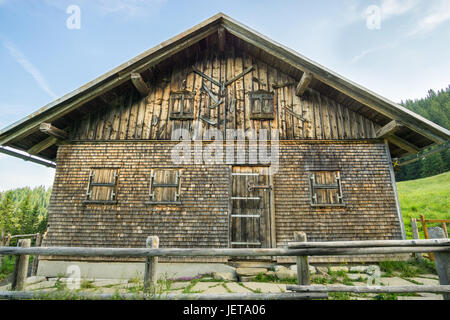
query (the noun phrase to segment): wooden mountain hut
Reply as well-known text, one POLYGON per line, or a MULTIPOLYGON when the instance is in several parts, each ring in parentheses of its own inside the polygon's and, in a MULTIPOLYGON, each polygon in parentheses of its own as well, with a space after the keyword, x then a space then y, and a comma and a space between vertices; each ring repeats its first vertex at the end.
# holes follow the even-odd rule
MULTIPOLYGON (((396 188, 392 159, 416 153, 435 144, 443 144, 450 138, 449 131, 331 71, 223 14, 219 14, 145 52, 6 128, 0 132, 1 151, 23 158, 21 150, 30 154, 29 160, 57 167, 49 209, 49 231, 43 246, 116 247, 144 247, 147 236, 154 235, 160 237, 160 247, 268 248, 285 246, 293 237, 295 231, 305 231, 309 241, 385 239, 403 239, 405 234, 396 188), (201 156, 189 163, 175 163, 172 156, 179 139, 173 139, 176 129, 183 129, 203 150, 214 141, 197 132, 215 130, 223 134, 238 129, 259 132, 264 129, 277 133, 278 161, 276 171, 271 171, 272 163, 241 161, 206 162, 201 156)), ((190 258, 188 261, 224 263, 226 258, 190 258)), ((69 258, 45 257, 48 265, 69 258)), ((247 141, 242 148, 250 154, 251 143, 247 141)), ((185 262, 189 259, 168 259, 164 261, 185 262)), ((93 261, 104 263, 104 258, 93 261)))

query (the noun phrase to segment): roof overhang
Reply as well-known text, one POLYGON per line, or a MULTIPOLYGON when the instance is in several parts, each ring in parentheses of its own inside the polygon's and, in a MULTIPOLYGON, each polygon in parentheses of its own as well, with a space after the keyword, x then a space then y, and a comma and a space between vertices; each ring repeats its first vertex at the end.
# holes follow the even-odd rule
MULTIPOLYGON (((42 122, 51 123, 61 118, 94 99, 130 81, 133 73, 141 73, 157 65, 172 56, 188 48, 223 28, 230 34, 250 45, 261 50, 301 73, 311 73, 316 81, 345 95, 356 102, 384 116, 384 123, 394 120, 402 124, 405 128, 405 134, 410 137, 405 143, 414 144, 415 137, 420 137, 424 139, 420 146, 407 150, 403 153, 414 153, 434 144, 442 144, 450 139, 450 131, 387 99, 345 78, 292 50, 272 40, 223 14, 219 13, 190 29, 152 48, 79 88, 50 103, 28 116, 16 122, 0 131, 0 145, 13 147, 24 151, 24 147, 19 143, 34 134, 39 133, 39 127, 42 122)), ((54 160, 53 151, 37 155, 48 160, 54 160)), ((36 143, 44 143, 44 136, 35 137, 36 143)))

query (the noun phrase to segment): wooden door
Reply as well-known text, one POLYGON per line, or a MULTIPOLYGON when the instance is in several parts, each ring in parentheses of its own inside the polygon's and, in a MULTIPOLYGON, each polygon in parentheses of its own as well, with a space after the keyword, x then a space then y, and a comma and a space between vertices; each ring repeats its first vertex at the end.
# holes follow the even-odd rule
POLYGON ((230 237, 231 247, 238 248, 270 248, 272 244, 271 237, 271 198, 272 186, 270 186, 270 178, 267 167, 245 167, 237 166, 232 168, 231 187, 231 198, 230 237))

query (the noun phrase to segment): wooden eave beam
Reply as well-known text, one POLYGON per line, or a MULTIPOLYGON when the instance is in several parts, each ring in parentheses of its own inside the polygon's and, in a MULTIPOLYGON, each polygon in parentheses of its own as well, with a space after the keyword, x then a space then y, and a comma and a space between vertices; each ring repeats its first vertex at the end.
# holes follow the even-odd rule
POLYGON ((379 139, 383 139, 389 136, 394 135, 397 131, 403 127, 403 125, 397 121, 395 119, 384 126, 377 130, 376 134, 376 138, 379 139))
POLYGON ((68 138, 68 133, 65 131, 61 129, 57 128, 49 123, 41 123, 39 127, 39 129, 40 131, 58 139, 65 140, 68 138))
POLYGON ((44 150, 57 143, 59 139, 55 137, 51 136, 36 144, 29 149, 28 148, 27 153, 34 155, 37 155, 44 150))
POLYGON ((224 29, 221 25, 218 29, 218 46, 220 51, 223 52, 225 51, 226 38, 226 34, 225 27, 224 29))
POLYGON ((388 142, 393 144, 404 150, 405 150, 413 154, 417 154, 421 149, 407 141, 401 138, 394 135, 392 135, 385 138, 389 141, 388 142))
POLYGON ((313 78, 312 74, 309 72, 304 72, 296 88, 296 90, 295 94, 300 97, 304 94, 309 85, 313 78))
POLYGON ((131 76, 131 80, 135 88, 137 89, 141 96, 146 96, 149 94, 150 90, 150 89, 139 73, 132 73, 131 76))

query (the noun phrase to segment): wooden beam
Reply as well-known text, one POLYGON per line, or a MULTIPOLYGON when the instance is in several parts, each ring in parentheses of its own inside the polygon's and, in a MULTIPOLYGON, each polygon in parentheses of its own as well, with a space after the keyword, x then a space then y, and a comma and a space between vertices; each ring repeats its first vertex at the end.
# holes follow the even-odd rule
POLYGON ((301 96, 302 96, 308 87, 313 77, 311 73, 307 72, 304 72, 297 86, 296 91, 296 95, 300 97, 301 96))
POLYGON ((150 89, 145 82, 142 77, 141 74, 137 73, 132 73, 131 76, 131 80, 133 84, 138 91, 141 95, 142 96, 147 96, 150 91, 150 89))
POLYGON ((401 128, 404 126, 396 120, 394 120, 377 130, 376 134, 376 138, 379 139, 383 139, 394 134, 401 128))
POLYGON ((407 151, 413 154, 420 152, 420 148, 405 140, 401 138, 394 135, 392 135, 386 138, 390 143, 394 144, 402 149, 407 151))
POLYGON ((219 27, 218 30, 218 46, 220 51, 224 53, 226 41, 226 33, 225 28, 221 27, 219 27))
POLYGON ((68 133, 65 131, 61 129, 57 128, 49 123, 41 123, 39 129, 42 132, 47 134, 51 136, 62 140, 66 140, 68 137, 68 133))
POLYGON ((288 285, 286 289, 289 290, 301 293, 317 293, 340 292, 365 293, 450 293, 450 285, 422 286, 424 285, 416 286, 411 285, 401 286, 348 286, 344 285, 336 286, 316 285, 312 286, 300 285, 288 285))
POLYGON ((55 137, 51 136, 44 140, 34 145, 29 149, 27 151, 28 153, 33 155, 37 155, 42 151, 57 143, 59 139, 55 137))

